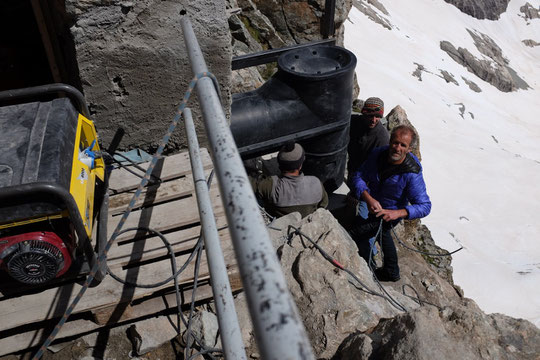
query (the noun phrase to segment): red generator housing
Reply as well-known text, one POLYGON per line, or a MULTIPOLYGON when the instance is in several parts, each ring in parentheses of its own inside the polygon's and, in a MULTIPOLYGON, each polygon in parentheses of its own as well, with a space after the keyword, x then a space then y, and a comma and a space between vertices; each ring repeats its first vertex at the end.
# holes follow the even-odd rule
POLYGON ((0 241, 0 266, 6 269, 10 276, 16 280, 28 284, 40 284, 62 275, 69 269, 72 261, 72 255, 75 245, 73 236, 64 236, 62 240, 56 233, 45 231, 36 231, 2 238, 0 241))

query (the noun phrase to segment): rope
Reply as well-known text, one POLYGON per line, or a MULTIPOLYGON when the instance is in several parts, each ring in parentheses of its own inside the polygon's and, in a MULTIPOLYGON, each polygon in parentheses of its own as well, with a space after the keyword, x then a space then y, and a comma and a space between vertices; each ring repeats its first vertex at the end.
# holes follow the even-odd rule
POLYGON ((121 219, 113 233, 103 252, 98 258, 87 277, 86 281, 51 333, 32 358, 34 360, 40 359, 46 349, 52 342, 88 288, 94 277, 101 263, 106 261, 108 251, 118 236, 122 228, 130 213, 135 206, 137 200, 140 196, 149 179, 158 160, 169 140, 180 119, 190 97, 198 81, 204 77, 209 77, 216 87, 217 81, 214 75, 209 72, 202 72, 194 76, 189 85, 179 106, 172 122, 169 127, 152 159, 150 164, 146 172, 121 219))
MULTIPOLYGON (((383 219, 381 219, 375 236, 375 240, 370 246, 368 262, 368 266, 373 275, 374 280, 377 284, 379 288, 383 291, 386 296, 385 298, 394 306, 399 309, 405 312, 407 311, 405 307, 392 297, 380 282, 375 273, 373 266, 374 264, 372 260, 373 250, 375 246, 375 242, 379 242, 381 249, 382 253, 382 229, 383 219)), ((383 258, 384 260, 384 255, 383 258)))

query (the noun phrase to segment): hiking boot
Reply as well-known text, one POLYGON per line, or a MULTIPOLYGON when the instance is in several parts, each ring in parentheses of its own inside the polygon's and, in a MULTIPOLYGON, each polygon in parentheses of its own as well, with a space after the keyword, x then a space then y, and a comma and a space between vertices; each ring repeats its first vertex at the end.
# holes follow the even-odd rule
POLYGON ((380 267, 382 268, 376 268, 374 272, 377 279, 381 282, 396 282, 400 280, 400 278, 399 274, 396 276, 390 276, 387 271, 384 267, 380 267))

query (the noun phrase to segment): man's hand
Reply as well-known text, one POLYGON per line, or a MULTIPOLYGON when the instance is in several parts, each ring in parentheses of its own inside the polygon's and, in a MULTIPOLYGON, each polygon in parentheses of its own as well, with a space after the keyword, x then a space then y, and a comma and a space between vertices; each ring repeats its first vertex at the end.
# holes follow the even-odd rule
POLYGON ((382 217, 385 222, 396 220, 401 218, 405 218, 409 215, 405 209, 391 210, 393 209, 382 209, 378 211, 376 211, 376 217, 382 217))
POLYGON ((370 213, 375 214, 379 211, 383 210, 382 206, 380 204, 376 199, 371 196, 367 190, 365 190, 362 194, 362 199, 366 202, 368 210, 370 213))

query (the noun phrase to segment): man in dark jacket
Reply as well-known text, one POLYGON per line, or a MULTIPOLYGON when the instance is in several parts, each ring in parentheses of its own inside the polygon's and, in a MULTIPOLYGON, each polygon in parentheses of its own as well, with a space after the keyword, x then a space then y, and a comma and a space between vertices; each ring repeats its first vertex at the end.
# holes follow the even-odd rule
MULTIPOLYGON (((384 114, 384 103, 379 97, 370 97, 365 101, 361 111, 361 115, 351 115, 350 136, 348 147, 348 160, 347 164, 348 178, 348 185, 351 187, 352 174, 357 171, 367 158, 371 151, 375 148, 387 145, 389 140, 389 133, 385 126, 382 125, 380 121, 384 114)), ((355 216, 367 217, 368 213, 365 202, 361 201, 351 192, 347 195, 347 206, 341 222, 345 228, 350 228, 355 216)))
POLYGON ((347 168, 350 180, 352 173, 358 170, 361 165, 367 158, 370 153, 374 148, 384 146, 388 144, 389 138, 388 130, 381 124, 380 120, 383 116, 384 112, 384 103, 379 97, 369 97, 364 103, 360 116, 352 116, 350 126, 350 138, 348 146, 348 159, 347 168))
POLYGON ((305 156, 304 151, 301 145, 296 143, 290 143, 282 147, 277 158, 281 174, 278 176, 263 176, 256 178, 250 178, 251 183, 256 196, 262 203, 268 213, 273 216, 278 217, 294 212, 299 212, 303 218, 312 213, 319 207, 325 208, 328 204, 328 196, 320 180, 314 176, 305 176, 301 171, 305 156))
POLYGON ((415 219, 427 216, 431 209, 431 202, 426 192, 426 188, 422 173, 422 168, 419 161, 410 151, 411 145, 416 139, 415 131, 410 126, 402 125, 393 129, 390 139, 390 145, 375 149, 357 172, 352 175, 351 182, 352 191, 356 197, 360 198, 366 202, 370 214, 367 219, 357 218, 357 222, 351 230, 351 234, 358 246, 360 254, 372 267, 369 238, 375 235, 379 229, 380 219, 382 219, 382 248, 384 266, 374 271, 380 281, 396 281, 400 280, 397 252, 391 236, 391 228, 397 224, 401 219, 415 219))

